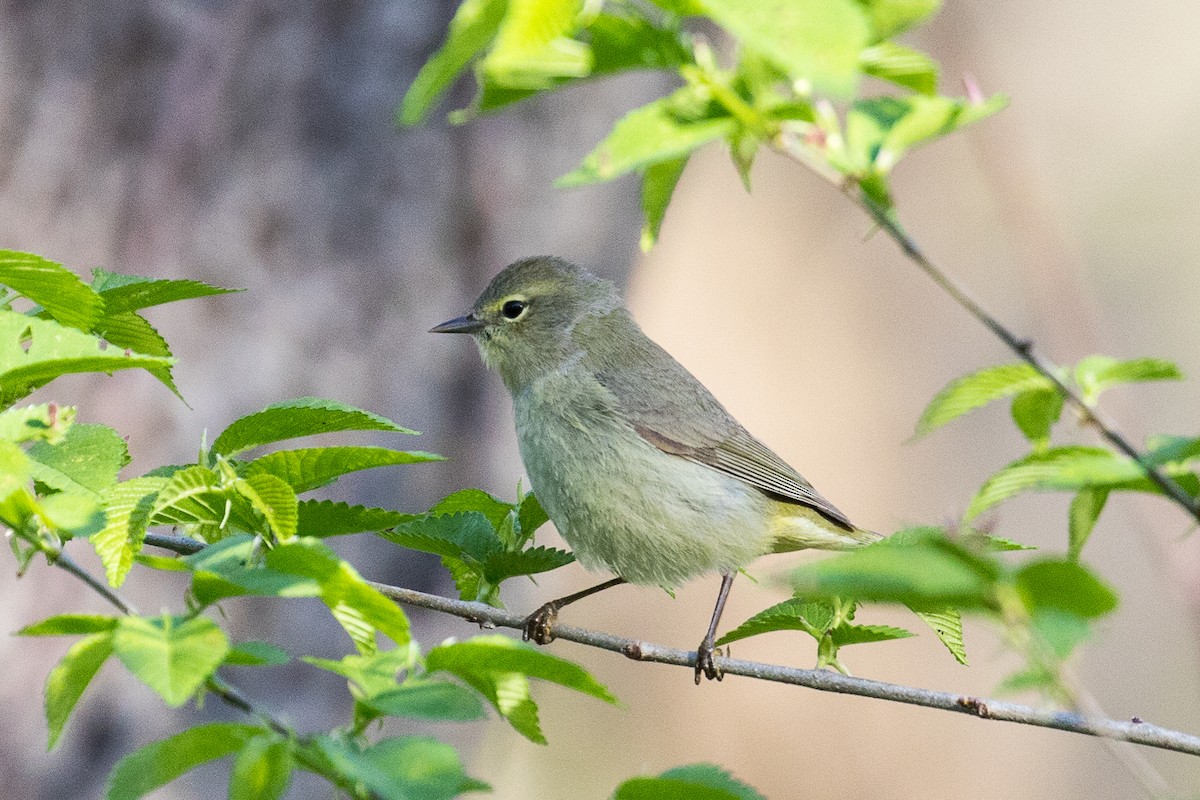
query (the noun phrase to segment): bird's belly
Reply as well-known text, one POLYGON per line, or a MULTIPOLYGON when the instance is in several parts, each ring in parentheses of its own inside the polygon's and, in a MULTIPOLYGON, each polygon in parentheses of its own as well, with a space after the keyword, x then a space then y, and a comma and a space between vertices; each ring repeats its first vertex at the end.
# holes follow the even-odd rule
POLYGON ((660 451, 637 434, 631 426, 600 407, 580 414, 576 408, 564 411, 561 403, 548 410, 536 402, 517 403, 517 430, 522 457, 537 496, 582 565, 591 570, 607 569, 633 583, 673 587, 701 573, 736 570, 770 549, 770 502, 754 488, 709 468, 660 451))

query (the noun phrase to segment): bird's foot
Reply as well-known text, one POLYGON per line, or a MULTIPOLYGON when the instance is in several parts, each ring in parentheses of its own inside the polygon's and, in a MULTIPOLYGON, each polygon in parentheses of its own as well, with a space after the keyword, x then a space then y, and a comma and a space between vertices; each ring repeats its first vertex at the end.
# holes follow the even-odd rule
POLYGON ((695 684, 700 685, 702 676, 710 680, 715 679, 719 681, 723 679, 723 673, 715 663, 714 656, 725 656, 724 652, 715 648, 712 638, 707 638, 702 641, 697 650, 695 666, 695 684))
POLYGON ((522 636, 524 641, 532 641, 539 645, 546 645, 553 641, 556 637, 553 631, 553 626, 557 619, 559 608, 555 602, 545 604, 531 614, 525 619, 522 636))

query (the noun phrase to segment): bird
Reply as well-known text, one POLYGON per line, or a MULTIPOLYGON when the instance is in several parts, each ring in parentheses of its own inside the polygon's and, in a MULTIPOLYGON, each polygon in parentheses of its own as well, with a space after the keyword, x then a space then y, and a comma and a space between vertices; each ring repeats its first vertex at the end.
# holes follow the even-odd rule
POLYGON ((554 640, 553 627, 562 608, 592 594, 626 583, 672 589, 703 574, 720 574, 721 583, 711 621, 694 657, 695 683, 723 677, 714 653, 717 628, 736 573, 762 555, 806 549, 845 550, 869 544, 882 537, 854 524, 799 473, 743 427, 699 380, 639 328, 613 283, 558 257, 538 256, 515 261, 497 274, 466 314, 433 327, 430 332, 472 335, 486 367, 498 373, 511 395, 520 454, 533 489, 548 516, 584 568, 616 576, 596 586, 546 603, 526 618, 522 638, 544 645, 554 640))

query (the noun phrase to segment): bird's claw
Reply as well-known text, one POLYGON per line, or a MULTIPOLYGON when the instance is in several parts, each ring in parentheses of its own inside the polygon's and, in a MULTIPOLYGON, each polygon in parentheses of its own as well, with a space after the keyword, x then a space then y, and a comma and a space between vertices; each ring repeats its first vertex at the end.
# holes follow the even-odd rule
POLYGON ((525 620, 522 635, 523 641, 532 641, 539 645, 546 645, 553 641, 556 637, 553 631, 553 626, 557 619, 558 607, 553 603, 547 603, 529 615, 525 620))
POLYGON ((695 666, 695 684, 700 685, 702 676, 710 680, 723 680, 724 672, 715 664, 714 655, 724 656, 723 652, 715 648, 712 640, 704 639, 697 650, 695 666))

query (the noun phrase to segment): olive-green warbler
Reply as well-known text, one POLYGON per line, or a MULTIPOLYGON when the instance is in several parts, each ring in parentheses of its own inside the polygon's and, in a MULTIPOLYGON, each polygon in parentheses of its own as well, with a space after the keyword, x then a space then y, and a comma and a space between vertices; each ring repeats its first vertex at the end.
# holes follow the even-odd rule
POLYGON ((714 571, 723 577, 712 620, 695 658, 696 679, 721 677, 713 656, 716 630, 735 573, 758 556, 807 548, 846 549, 875 541, 878 535, 855 526, 780 457, 746 431, 693 375, 643 333, 625 308, 614 285, 558 258, 536 257, 515 262, 496 276, 467 315, 437 325, 432 332, 472 334, 487 366, 498 372, 512 395, 520 452, 534 490, 547 513, 584 568, 615 573, 616 579, 546 604, 527 618, 523 637, 544 645, 554 639, 553 624, 562 606, 622 582, 671 588, 695 576, 714 571))

